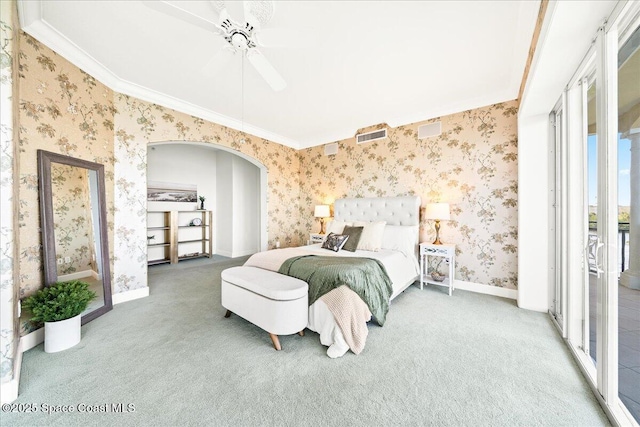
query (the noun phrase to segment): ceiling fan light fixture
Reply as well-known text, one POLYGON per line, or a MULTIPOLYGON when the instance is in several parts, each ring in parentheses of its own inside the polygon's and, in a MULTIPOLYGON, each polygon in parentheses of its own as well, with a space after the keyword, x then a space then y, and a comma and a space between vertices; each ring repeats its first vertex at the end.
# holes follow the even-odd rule
POLYGON ((232 19, 226 7, 226 2, 219 0, 211 0, 211 7, 218 12, 218 24, 202 18, 186 9, 181 8, 172 2, 156 0, 152 1, 148 0, 142 2, 147 6, 158 11, 175 17, 189 23, 216 33, 222 37, 228 44, 227 48, 206 64, 206 69, 219 69, 224 67, 223 59, 229 59, 229 51, 240 52, 247 57, 252 65, 271 88, 275 91, 283 90, 286 86, 284 79, 258 49, 257 34, 261 32, 261 27, 269 22, 273 16, 274 10, 274 2, 270 0, 258 0, 244 1, 244 24, 242 25, 232 19))
POLYGON ((247 36, 242 33, 238 32, 236 32, 230 36, 230 42, 233 47, 240 50, 244 51, 248 49, 249 45, 249 41, 247 37, 247 36))

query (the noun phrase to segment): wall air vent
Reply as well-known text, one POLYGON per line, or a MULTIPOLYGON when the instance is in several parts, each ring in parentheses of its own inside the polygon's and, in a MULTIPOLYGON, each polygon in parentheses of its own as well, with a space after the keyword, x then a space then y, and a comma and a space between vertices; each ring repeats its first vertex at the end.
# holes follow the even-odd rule
POLYGON ((324 153, 326 156, 338 154, 338 144, 337 142, 335 143, 326 144, 324 147, 324 153))
POLYGON ((383 129, 356 135, 356 140, 357 144, 361 144, 366 143, 377 140, 383 139, 387 137, 387 128, 383 129))
POLYGON ((441 122, 440 121, 429 124, 426 124, 418 127, 418 139, 424 139, 430 137, 439 136, 441 133, 441 122))

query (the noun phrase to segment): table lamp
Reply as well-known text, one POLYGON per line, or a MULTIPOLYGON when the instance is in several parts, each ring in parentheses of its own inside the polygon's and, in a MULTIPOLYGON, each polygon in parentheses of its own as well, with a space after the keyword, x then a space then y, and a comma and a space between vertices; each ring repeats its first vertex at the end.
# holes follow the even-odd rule
POLYGON ((427 203, 425 215, 426 219, 430 219, 435 220, 436 237, 433 244, 441 245, 442 243, 439 238, 440 222, 442 220, 450 220, 450 211, 448 203, 427 203))
POLYGON ((328 205, 315 205, 314 217, 319 218, 320 218, 321 228, 319 235, 320 234, 325 234, 325 218, 331 217, 330 212, 330 206, 328 205))

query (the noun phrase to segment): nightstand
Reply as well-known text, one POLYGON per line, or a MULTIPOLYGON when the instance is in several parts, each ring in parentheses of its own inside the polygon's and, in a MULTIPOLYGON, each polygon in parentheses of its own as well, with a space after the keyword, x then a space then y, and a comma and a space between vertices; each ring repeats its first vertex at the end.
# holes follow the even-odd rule
POLYGON ((454 288, 453 284, 455 272, 455 245, 451 244, 443 244, 439 245, 428 243, 422 243, 419 245, 420 253, 420 289, 423 289, 423 285, 427 284, 448 287, 450 297, 454 288), (439 272, 444 272, 445 268, 448 273, 442 281, 435 280, 431 274, 428 274, 428 266, 443 263, 449 264, 444 266, 440 265, 439 272), (429 257, 439 257, 439 260, 433 260, 429 264, 429 257))
POLYGON ((327 235, 325 234, 314 233, 310 233, 309 245, 310 244, 312 244, 323 243, 327 235))

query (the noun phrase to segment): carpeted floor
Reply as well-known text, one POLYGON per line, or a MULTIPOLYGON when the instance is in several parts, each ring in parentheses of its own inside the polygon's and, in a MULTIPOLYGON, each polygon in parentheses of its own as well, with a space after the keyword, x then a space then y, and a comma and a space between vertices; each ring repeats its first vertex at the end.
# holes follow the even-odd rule
POLYGON ((154 267, 149 270, 150 297, 114 306, 114 310, 84 326, 81 344, 61 353, 45 354, 42 344, 24 354, 18 403, 23 410, 36 409, 35 413, 1 413, 1 426, 106 426, 196 426, 200 425, 241 426, 386 426, 395 425, 476 426, 595 426, 610 424, 547 315, 518 309, 513 301, 457 290, 450 298, 443 288, 429 287, 421 291, 415 285, 394 300, 384 328, 371 325, 366 348, 358 357, 349 352, 341 359, 329 359, 316 333, 281 337, 282 352, 273 350, 268 334, 235 315, 226 320, 220 302, 220 270, 243 263, 245 259, 154 267), (123 404, 124 412, 115 412, 112 405, 123 404), (53 408, 61 411, 46 415, 43 410, 53 408), (61 412, 65 405, 74 412, 61 412))

